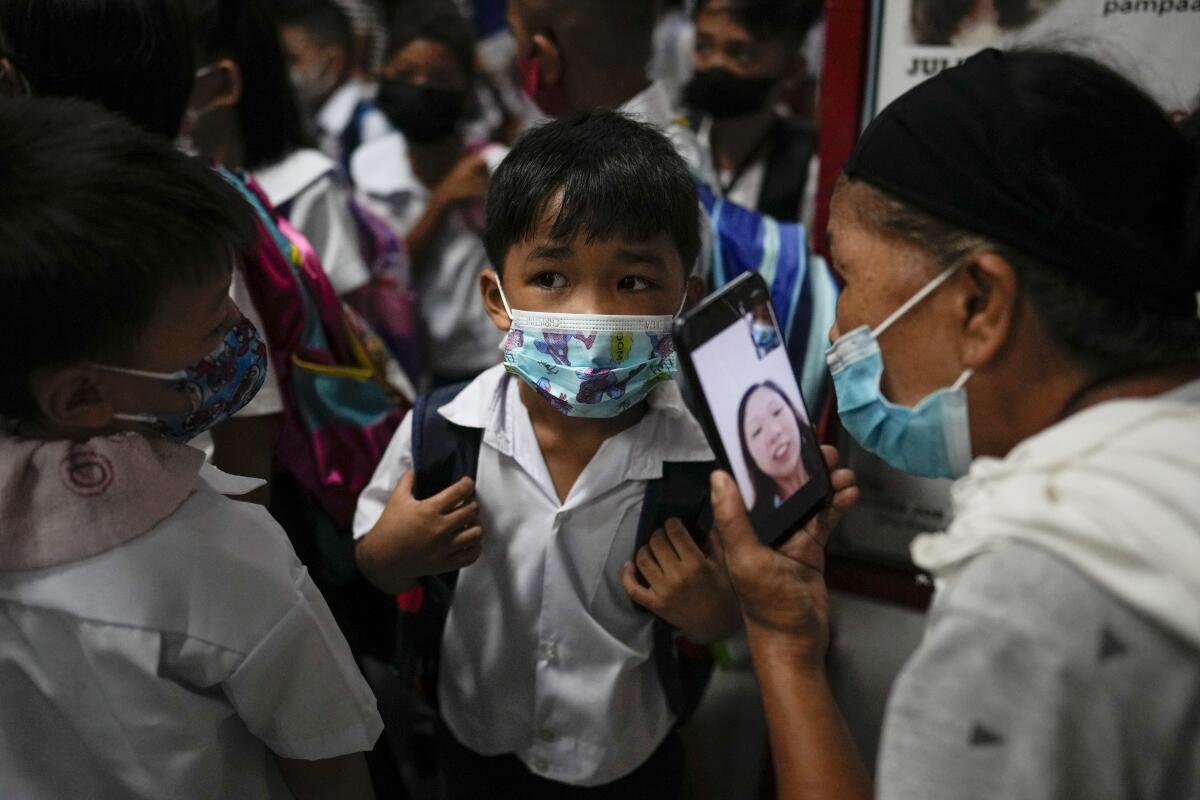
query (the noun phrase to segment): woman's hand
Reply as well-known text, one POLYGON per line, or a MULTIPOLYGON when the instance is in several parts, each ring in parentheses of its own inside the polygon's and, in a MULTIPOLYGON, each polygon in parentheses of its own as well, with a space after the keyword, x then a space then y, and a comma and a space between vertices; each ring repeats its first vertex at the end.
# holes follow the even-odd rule
POLYGON ((828 643, 828 597, 824 577, 826 543, 841 514, 857 502, 859 493, 853 472, 847 469, 835 469, 838 456, 835 448, 825 445, 821 451, 830 470, 834 494, 831 504, 794 535, 777 552, 762 544, 754 532, 734 480, 725 472, 715 472, 711 480, 715 543, 740 602, 751 648, 786 649, 788 659, 813 668, 822 668, 828 643))

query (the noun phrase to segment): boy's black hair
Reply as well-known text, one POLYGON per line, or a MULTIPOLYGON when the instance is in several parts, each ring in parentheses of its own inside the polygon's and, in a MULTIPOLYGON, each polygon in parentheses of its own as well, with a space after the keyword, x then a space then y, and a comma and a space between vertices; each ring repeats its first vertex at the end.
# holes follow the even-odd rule
POLYGON ((170 142, 92 104, 76 100, 35 99, 0 102, 0 313, 0 360, 5 373, 0 385, 0 415, 11 420, 35 420, 38 412, 28 384, 36 370, 88 361, 121 362, 159 308, 165 292, 176 285, 208 283, 230 267, 230 254, 244 251, 257 234, 248 207, 235 190, 200 161, 183 155, 170 142))
POLYGON ((303 28, 319 46, 335 45, 343 49, 349 56, 353 49, 353 32, 351 23, 342 9, 329 0, 274 0, 273 5, 276 16, 281 26, 293 26, 303 28))
POLYGON ((290 80, 275 18, 265 0, 197 0, 197 54, 205 62, 224 56, 237 62, 242 74, 242 95, 237 108, 244 148, 244 167, 251 172, 277 163, 298 149, 316 147, 290 80))
POLYGON ((738 23, 746 27, 757 40, 773 40, 783 36, 797 40, 802 38, 821 16, 823 3, 818 0, 699 0, 694 11, 697 17, 710 6, 718 4, 727 10, 738 23))
POLYGON ((547 123, 523 136, 504 160, 491 181, 488 194, 484 243, 493 267, 500 271, 509 248, 532 237, 550 206, 560 202, 550 234, 556 240, 569 241, 581 234, 590 242, 619 238, 641 243, 664 233, 672 240, 689 275, 700 249, 698 192, 690 171, 669 140, 658 129, 614 111, 598 111, 547 123))
POLYGON ((190 95, 195 67, 187 10, 180 0, 0 0, 0 26, 7 54, 28 81, 35 95, 91 99, 151 130, 174 140, 190 95))
POLYGON ((387 42, 384 59, 385 63, 408 44, 419 39, 434 41, 447 47, 461 67, 466 78, 471 81, 475 75, 476 41, 474 31, 451 2, 428 2, 394 16, 389 26, 387 42))

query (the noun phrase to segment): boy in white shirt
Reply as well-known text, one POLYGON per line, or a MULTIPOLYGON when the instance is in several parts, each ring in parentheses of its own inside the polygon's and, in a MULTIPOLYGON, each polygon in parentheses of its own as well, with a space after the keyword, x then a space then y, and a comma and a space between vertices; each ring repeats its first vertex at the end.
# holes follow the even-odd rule
POLYGON ((484 302, 503 339, 504 364, 486 371, 426 418, 417 410, 402 425, 360 502, 355 523, 358 561, 366 576, 388 592, 406 589, 421 577, 459 570, 438 650, 437 697, 445 726, 440 757, 450 797, 601 797, 678 797, 681 790, 682 753, 673 729, 680 717, 661 655, 661 630, 672 630, 697 643, 714 642, 736 627, 736 604, 721 571, 692 538, 707 532, 655 514, 668 504, 704 505, 711 451, 670 378, 677 366, 669 329, 673 316, 702 293, 703 283, 687 274, 699 246, 695 186, 682 159, 659 131, 615 112, 600 112, 539 127, 516 145, 491 182, 485 240, 494 266, 480 280, 484 302), (477 440, 477 466, 445 488, 430 481, 423 452, 451 450, 477 440), (683 464, 701 476, 689 498, 651 490, 683 464), (439 429, 457 441, 450 448, 426 435, 439 429))
POLYGON ((59 99, 0 102, 0 183, 0 361, 5 367, 0 409, 10 434, 0 438, 0 713, 0 796, 47 800, 67 797, 336 798, 373 796, 363 757, 383 728, 373 700, 323 600, 279 528, 262 507, 228 500, 260 485, 205 466, 202 452, 180 444, 243 408, 266 378, 266 346, 228 296, 234 258, 252 247, 256 231, 240 198, 223 179, 164 140, 87 104, 59 99))

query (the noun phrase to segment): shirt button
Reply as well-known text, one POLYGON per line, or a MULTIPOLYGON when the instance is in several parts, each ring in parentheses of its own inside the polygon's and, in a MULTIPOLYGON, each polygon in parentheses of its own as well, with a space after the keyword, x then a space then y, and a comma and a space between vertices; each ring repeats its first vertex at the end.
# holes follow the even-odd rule
POLYGON ((558 656, 556 642, 542 642, 539 647, 538 656, 540 660, 549 664, 555 664, 558 656))

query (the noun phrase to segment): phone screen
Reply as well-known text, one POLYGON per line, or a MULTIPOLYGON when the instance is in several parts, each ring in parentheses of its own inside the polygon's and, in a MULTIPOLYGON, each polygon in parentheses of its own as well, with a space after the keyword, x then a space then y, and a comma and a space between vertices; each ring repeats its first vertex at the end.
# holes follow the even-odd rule
POLYGON ((690 352, 691 365, 710 417, 710 438, 715 432, 747 509, 762 537, 769 540, 794 530, 791 526, 810 515, 825 498, 829 479, 814 430, 769 299, 764 298, 748 301, 723 315, 726 327, 713 332, 690 352))

